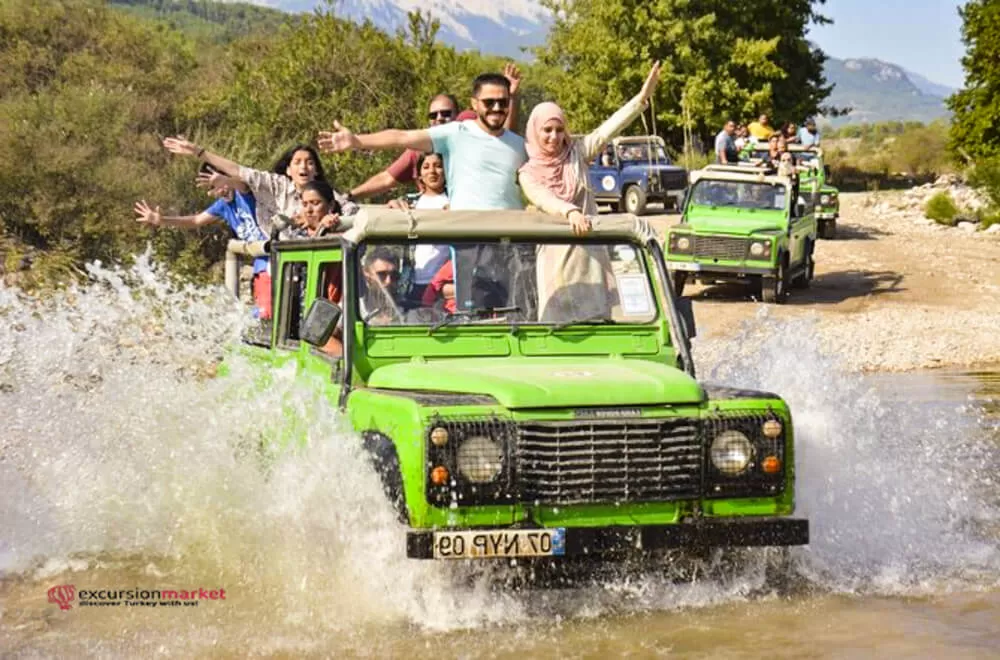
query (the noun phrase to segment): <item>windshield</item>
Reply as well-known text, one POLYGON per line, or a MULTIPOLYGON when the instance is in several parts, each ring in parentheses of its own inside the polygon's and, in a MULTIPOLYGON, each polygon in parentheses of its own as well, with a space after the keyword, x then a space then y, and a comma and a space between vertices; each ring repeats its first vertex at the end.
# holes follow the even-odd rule
POLYGON ((709 206, 719 206, 752 209, 781 210, 785 208, 786 191, 784 186, 780 184, 749 182, 710 180, 703 179, 695 183, 691 192, 691 203, 696 205, 709 206))
POLYGON ((474 324, 512 325, 539 324, 558 326, 581 324, 648 323, 656 319, 657 311, 648 274, 638 248, 628 243, 465 242, 451 245, 406 241, 368 243, 359 248, 359 316, 367 325, 430 326, 434 330, 445 325, 474 324))
POLYGON ((651 143, 642 142, 638 143, 618 144, 618 156, 621 161, 650 161, 670 164, 670 161, 663 147, 655 141, 651 143))

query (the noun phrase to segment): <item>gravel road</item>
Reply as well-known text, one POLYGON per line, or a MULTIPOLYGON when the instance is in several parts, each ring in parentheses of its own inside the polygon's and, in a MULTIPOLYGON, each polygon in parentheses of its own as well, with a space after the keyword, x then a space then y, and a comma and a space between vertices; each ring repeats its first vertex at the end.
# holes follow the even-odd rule
MULTIPOLYGON (((810 320, 804 326, 819 334, 824 351, 837 358, 843 367, 853 371, 900 371, 938 367, 967 367, 1000 363, 1000 233, 968 232, 924 222, 919 214, 883 211, 900 193, 881 193, 878 198, 866 193, 841 194, 841 214, 837 240, 820 240, 816 248, 817 276, 808 290, 794 289, 785 305, 764 305, 749 298, 745 289, 734 285, 688 285, 684 292, 695 300, 695 314, 700 329, 694 351, 710 350, 714 343, 743 331, 743 338, 753 340, 755 326, 765 333, 775 325, 760 323, 761 314, 777 320, 810 320)), ((679 220, 678 214, 648 217, 660 231, 679 220)))

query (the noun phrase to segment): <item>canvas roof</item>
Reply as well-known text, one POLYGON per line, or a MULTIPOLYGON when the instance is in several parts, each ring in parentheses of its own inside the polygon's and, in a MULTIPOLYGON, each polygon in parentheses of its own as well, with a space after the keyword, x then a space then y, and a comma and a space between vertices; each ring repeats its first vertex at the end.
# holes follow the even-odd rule
POLYGON ((701 179, 741 182, 752 182, 767 183, 788 186, 792 185, 789 177, 766 173, 762 168, 713 166, 710 165, 703 169, 690 172, 690 181, 692 185, 697 181, 701 179))
MULTIPOLYGON (((368 238, 469 238, 473 239, 510 238, 538 239, 542 238, 577 239, 565 218, 536 211, 516 210, 468 211, 444 210, 421 210, 403 211, 377 206, 363 206, 354 218, 351 227, 343 232, 344 239, 356 244, 368 238)), ((655 237, 655 233, 645 219, 628 214, 613 214, 590 217, 593 229, 587 236, 592 238, 633 239, 643 242, 655 237)))

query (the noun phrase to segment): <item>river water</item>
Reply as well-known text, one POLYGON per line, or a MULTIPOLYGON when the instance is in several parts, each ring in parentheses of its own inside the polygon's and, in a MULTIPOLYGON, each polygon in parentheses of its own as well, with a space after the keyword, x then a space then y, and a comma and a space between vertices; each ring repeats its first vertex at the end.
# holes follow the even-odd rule
POLYGON ((456 566, 405 560, 401 532, 349 430, 291 371, 277 371, 269 388, 253 387, 251 366, 233 355, 231 376, 213 379, 213 364, 241 336, 243 315, 219 290, 171 287, 164 273, 144 260, 128 272, 91 267, 94 283, 39 302, 0 286, 0 395, 6 420, 0 441, 0 655, 7 657, 269 656, 282 657, 410 657, 419 652, 442 657, 871 657, 998 657, 1000 647, 1000 370, 867 376, 844 373, 813 337, 809 322, 778 322, 763 313, 728 340, 698 345, 696 354, 702 379, 780 392, 792 406, 797 436, 797 513, 812 520, 812 542, 807 548, 746 550, 707 558, 680 577, 667 566, 646 566, 566 589, 504 588, 505 567, 468 575, 456 566), (61 609, 47 594, 57 584, 83 590, 225 590, 225 598, 198 600, 196 606, 107 605, 61 609), (267 412, 283 406, 297 409, 295 424, 311 438, 307 449, 286 455, 266 472, 244 448, 282 423, 267 412))

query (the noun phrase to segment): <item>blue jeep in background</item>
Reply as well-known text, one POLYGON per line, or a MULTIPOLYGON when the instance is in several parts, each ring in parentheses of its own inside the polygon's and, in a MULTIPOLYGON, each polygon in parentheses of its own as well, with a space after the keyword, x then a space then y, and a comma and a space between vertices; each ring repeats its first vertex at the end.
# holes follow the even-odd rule
POLYGON ((649 202, 661 202, 666 206, 673 204, 678 211, 682 206, 688 178, 685 168, 673 165, 666 152, 663 139, 656 136, 616 137, 590 165, 589 184, 599 204, 610 204, 613 211, 641 215, 649 202))

